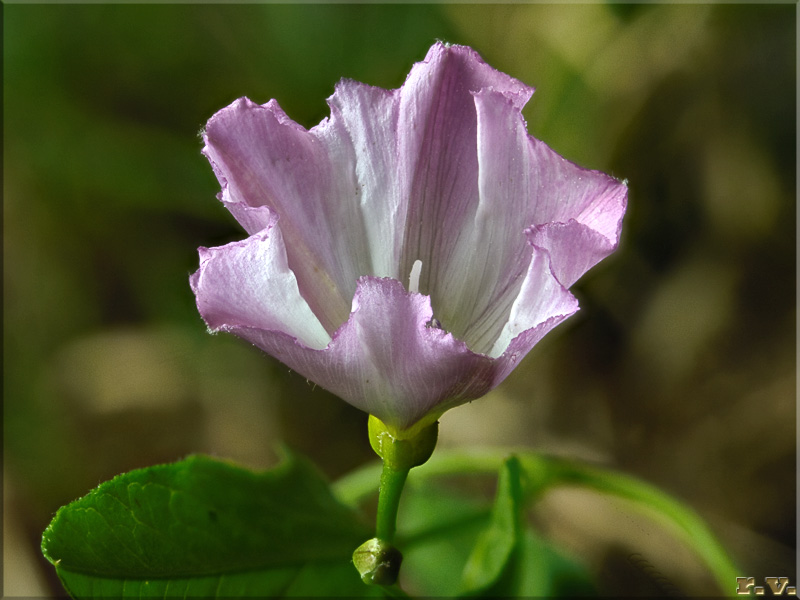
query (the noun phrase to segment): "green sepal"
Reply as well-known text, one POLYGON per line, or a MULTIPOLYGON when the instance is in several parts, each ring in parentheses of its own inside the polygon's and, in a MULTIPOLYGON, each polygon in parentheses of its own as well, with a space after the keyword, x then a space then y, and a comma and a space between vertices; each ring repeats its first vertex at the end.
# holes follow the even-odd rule
POLYGON ((370 415, 368 423, 368 433, 371 446, 378 456, 382 458, 385 465, 396 471, 406 471, 423 464, 430 458, 436 446, 438 435, 438 421, 426 426, 416 431, 410 437, 402 437, 393 432, 377 417, 370 415))

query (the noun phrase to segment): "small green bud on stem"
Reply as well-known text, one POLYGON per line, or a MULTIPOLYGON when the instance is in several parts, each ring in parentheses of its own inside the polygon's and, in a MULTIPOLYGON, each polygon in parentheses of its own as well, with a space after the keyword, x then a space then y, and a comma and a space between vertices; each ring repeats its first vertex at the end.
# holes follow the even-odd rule
POLYGON ((373 538, 365 542, 354 551, 353 561, 364 583, 372 585, 393 585, 397 580, 402 559, 402 554, 392 545, 378 538, 373 538))
POLYGON ((373 585, 392 586, 397 580, 403 555, 392 545, 396 528, 396 519, 401 495, 408 474, 411 468, 421 465, 429 459, 435 448, 438 436, 438 422, 399 433, 390 429, 376 417, 370 415, 368 426, 369 437, 372 448, 383 459, 383 467, 380 480, 378 505, 376 519, 376 536, 359 546, 353 554, 353 561, 364 583, 373 585))

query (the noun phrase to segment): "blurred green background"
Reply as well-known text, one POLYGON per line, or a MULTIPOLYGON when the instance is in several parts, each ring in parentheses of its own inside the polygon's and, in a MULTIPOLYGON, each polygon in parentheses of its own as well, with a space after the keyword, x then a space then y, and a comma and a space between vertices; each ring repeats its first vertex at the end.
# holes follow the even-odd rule
MULTIPOLYGON (((243 94, 260 103, 275 97, 290 116, 309 128, 329 113, 325 102, 338 78, 347 77, 383 87, 396 87, 436 39, 471 45, 489 64, 538 88, 525 112, 530 132, 573 161, 630 180, 630 203, 620 250, 575 285, 583 310, 539 345, 504 384, 488 397, 444 415, 441 446, 520 445, 599 462, 646 479, 681 498, 707 518, 748 576, 796 576, 796 364, 795 325, 796 5, 604 5, 25 5, 3 5, 4 87, 4 488, 5 596, 43 596, 60 590, 38 551, 39 536, 57 508, 119 472, 204 451, 257 467, 273 465, 281 442, 308 454, 333 478, 373 457, 365 437, 366 417, 234 337, 208 335, 195 307, 187 276, 197 268, 196 248, 241 239, 245 234, 214 197, 220 188, 201 154, 198 132, 213 113, 243 94)), ((636 552, 687 594, 709 593, 708 575, 693 557, 650 525, 593 496, 564 489, 546 498, 533 516, 549 536, 589 564, 607 594, 653 593, 654 578, 629 559, 636 552)))

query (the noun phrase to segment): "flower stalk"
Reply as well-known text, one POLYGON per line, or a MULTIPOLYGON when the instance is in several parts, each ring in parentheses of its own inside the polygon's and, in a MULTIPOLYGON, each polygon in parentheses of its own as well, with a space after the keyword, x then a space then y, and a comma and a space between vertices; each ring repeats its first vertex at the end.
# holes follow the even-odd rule
MULTIPOLYGON (((689 547, 706 566, 722 591, 733 589, 730 585, 740 571, 727 551, 706 522, 689 506, 646 482, 624 474, 569 460, 514 449, 526 474, 525 495, 529 502, 534 502, 548 490, 565 485, 577 486, 630 502, 630 506, 640 510, 689 547)), ((445 475, 486 475, 496 473, 512 449, 495 449, 443 451, 415 475, 418 481, 445 475)), ((375 478, 377 465, 370 465, 340 480, 335 486, 336 495, 344 504, 355 505, 375 492, 370 483, 375 478)), ((406 544, 415 544, 413 539, 407 539, 406 544)))
POLYGON ((396 529, 397 515, 404 485, 411 468, 425 463, 433 453, 438 437, 438 422, 421 428, 415 428, 410 436, 407 432, 398 433, 390 429, 381 421, 372 414, 369 419, 368 429, 371 446, 382 460, 382 470, 380 480, 378 505, 376 519, 376 537, 366 541, 356 549, 353 555, 353 561, 363 580, 366 584, 388 586, 396 583, 403 557, 400 551, 393 545, 396 529))
POLYGON ((379 498, 376 521, 376 537, 389 543, 393 543, 396 530, 396 522, 400 499, 410 469, 403 469, 397 470, 390 466, 384 461, 380 481, 379 498))

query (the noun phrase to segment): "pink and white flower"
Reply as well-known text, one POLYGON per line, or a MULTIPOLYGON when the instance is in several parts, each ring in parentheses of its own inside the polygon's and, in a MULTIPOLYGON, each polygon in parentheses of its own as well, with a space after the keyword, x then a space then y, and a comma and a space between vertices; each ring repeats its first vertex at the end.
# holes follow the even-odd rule
POLYGON ((401 89, 386 90, 349 80, 340 81, 328 102, 332 115, 309 131, 291 120, 273 100, 261 106, 243 97, 214 115, 205 128, 203 150, 222 186, 220 200, 251 236, 218 248, 200 248, 200 269, 190 277, 200 313, 211 331, 226 331, 246 339, 302 375, 381 420, 398 434, 434 421, 447 409, 481 396, 499 384, 542 337, 579 308, 568 287, 617 247, 627 196, 627 186, 608 175, 576 166, 528 134, 521 111, 534 89, 488 66, 471 48, 436 43, 423 62, 415 64, 401 89))

